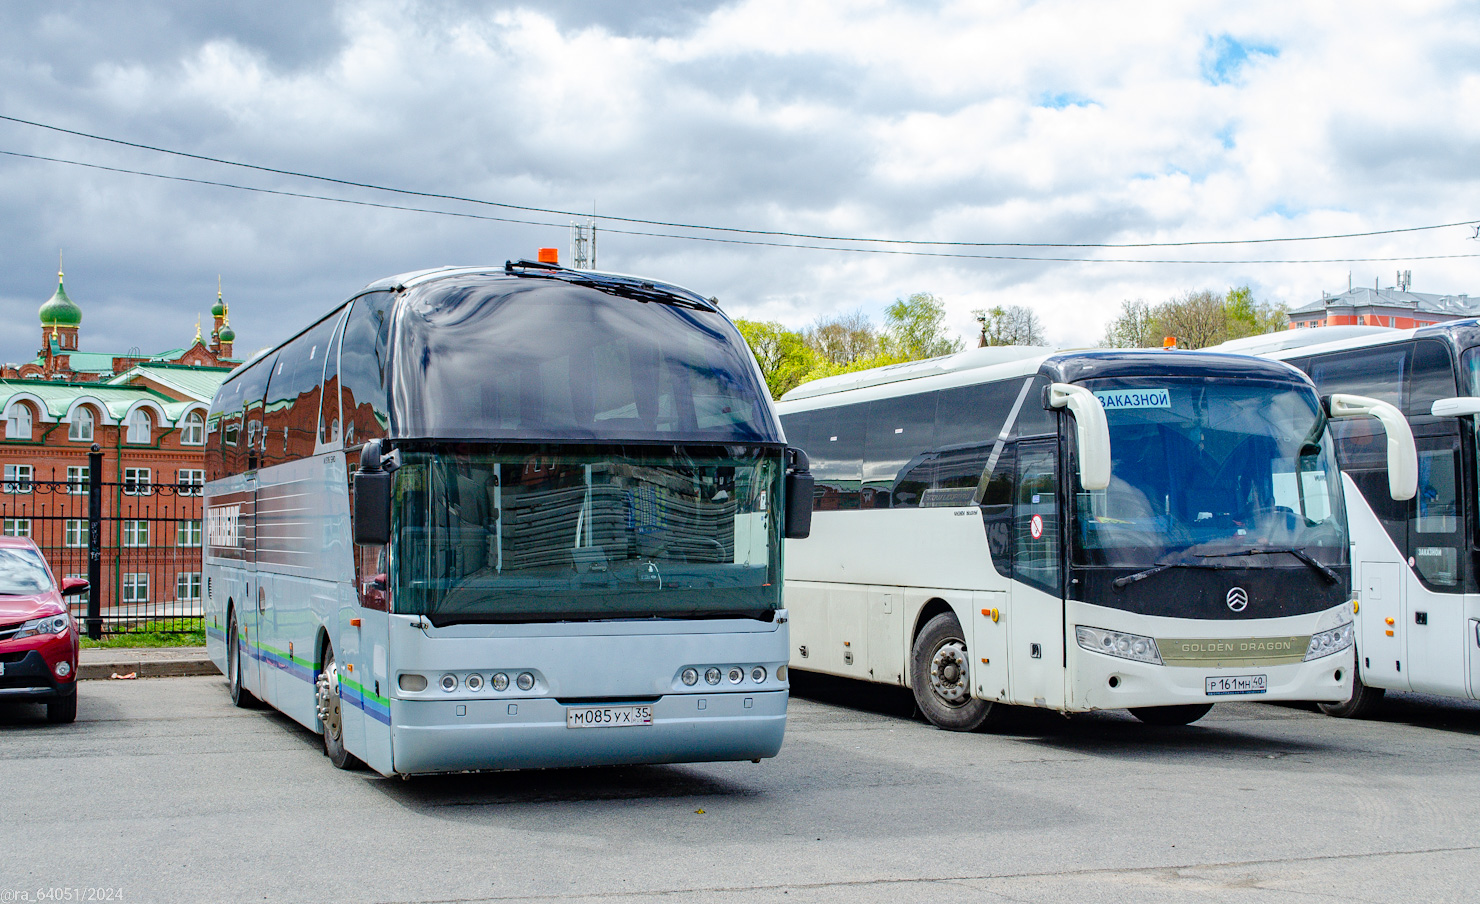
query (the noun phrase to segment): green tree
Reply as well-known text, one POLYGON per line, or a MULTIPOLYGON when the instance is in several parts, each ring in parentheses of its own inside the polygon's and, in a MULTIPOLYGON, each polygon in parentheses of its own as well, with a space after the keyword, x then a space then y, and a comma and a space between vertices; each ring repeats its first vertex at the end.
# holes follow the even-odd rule
POLYGON ((801 332, 788 330, 780 323, 738 319, 735 324, 755 356, 774 400, 809 378, 808 374, 819 361, 817 354, 808 347, 801 332))
POLYGON ((1101 346, 1115 348, 1134 348, 1157 347, 1161 345, 1162 338, 1154 309, 1145 300, 1127 301, 1122 302, 1121 313, 1107 325, 1105 336, 1101 341, 1101 346))
POLYGON ((1101 344, 1110 347, 1159 347, 1166 336, 1176 337, 1179 347, 1194 349, 1203 348, 1236 338, 1284 330, 1287 313, 1283 305, 1257 302, 1248 286, 1231 288, 1223 295, 1207 290, 1190 291, 1153 307, 1140 300, 1123 302, 1121 312, 1108 326, 1101 344))
POLYGON ((907 299, 898 299, 886 309, 886 323, 880 345, 884 356, 900 361, 917 360, 960 352, 964 344, 959 337, 949 335, 944 325, 945 313, 944 303, 929 292, 914 293, 907 299))

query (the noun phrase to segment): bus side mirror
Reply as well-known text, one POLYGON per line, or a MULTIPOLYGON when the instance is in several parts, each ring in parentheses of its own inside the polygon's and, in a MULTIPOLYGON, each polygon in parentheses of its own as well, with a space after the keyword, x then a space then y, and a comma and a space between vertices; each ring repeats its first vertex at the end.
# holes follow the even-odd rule
POLYGON ((1073 384, 1053 383, 1049 388, 1049 405, 1054 408, 1068 408, 1077 422, 1078 450, 1080 482, 1085 490, 1104 490, 1109 486, 1111 471, 1111 452, 1107 418, 1102 404, 1088 389, 1073 384))
POLYGON ((1416 447, 1410 426, 1400 411, 1389 403, 1366 397, 1344 394, 1334 394, 1325 400, 1329 416, 1334 419, 1367 416, 1374 417, 1381 423, 1387 438, 1387 466, 1391 499, 1397 501, 1412 499, 1417 493, 1418 468, 1416 447))
POLYGON ((1470 397, 1460 397, 1437 400, 1431 405, 1431 415, 1437 417, 1459 417, 1480 414, 1480 398, 1470 397))
POLYGON ((809 536, 812 518, 814 487, 815 481, 810 471, 808 458, 800 448, 788 447, 786 453, 784 532, 785 539, 804 539, 809 536))
POLYGON ((391 523, 392 473, 382 469, 379 441, 371 441, 362 449, 360 467, 354 476, 354 503, 352 517, 354 542, 359 545, 384 545, 390 541, 391 523))

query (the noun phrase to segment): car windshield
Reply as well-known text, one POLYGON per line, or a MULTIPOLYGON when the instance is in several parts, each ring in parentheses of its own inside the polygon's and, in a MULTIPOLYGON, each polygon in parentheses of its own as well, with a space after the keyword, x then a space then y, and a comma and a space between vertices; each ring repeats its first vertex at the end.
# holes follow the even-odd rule
POLYGON ((1338 472, 1326 433, 1326 418, 1311 388, 1273 381, 1215 379, 1119 378, 1086 382, 1107 410, 1113 463, 1110 486, 1105 491, 1077 492, 1074 560, 1081 565, 1144 566, 1294 548, 1327 565, 1345 563, 1348 545, 1338 472))
POLYGON ((429 616, 434 623, 721 616, 765 617, 780 605, 780 521, 775 505, 780 487, 780 448, 747 446, 585 449, 566 445, 492 449, 445 446, 406 453, 396 476, 395 611, 429 616))
POLYGON ((35 551, 22 548, 0 548, 0 595, 9 596, 38 594, 54 589, 52 580, 42 559, 35 551))

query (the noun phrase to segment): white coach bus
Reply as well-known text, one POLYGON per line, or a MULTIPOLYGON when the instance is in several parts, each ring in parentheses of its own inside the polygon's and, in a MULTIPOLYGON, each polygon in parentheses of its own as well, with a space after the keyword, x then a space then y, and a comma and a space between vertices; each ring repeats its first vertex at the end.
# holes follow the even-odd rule
POLYGON ((993 722, 1005 703, 1070 711, 1127 708, 1144 722, 1182 725, 1201 717, 1218 700, 1346 700, 1351 691, 1352 612, 1348 531, 1327 419, 1371 415, 1384 420, 1394 440, 1387 451, 1394 498, 1413 495, 1413 452, 1402 417, 1387 403, 1342 395, 1325 408, 1307 377, 1287 365, 1244 356, 1154 351, 1051 353, 1043 348, 990 348, 811 382, 786 393, 778 407, 788 442, 807 452, 816 484, 811 539, 789 550, 785 572, 794 668, 910 687, 925 717, 943 728, 969 730, 993 722))
POLYGON ((1355 585, 1359 599, 1356 647, 1357 679, 1350 699, 1321 707, 1334 716, 1369 715, 1386 690, 1418 692, 1480 700, 1480 539, 1475 416, 1480 413, 1480 321, 1466 320, 1407 330, 1345 327, 1313 328, 1228 343, 1224 348, 1276 357, 1307 371, 1321 394, 1355 393, 1385 400, 1405 413, 1417 444, 1418 486, 1414 499, 1394 502, 1383 490, 1388 478, 1381 425, 1357 421, 1333 425, 1336 454, 1351 483, 1346 498, 1354 551, 1355 585))
POLYGON ((686 290, 644 280, 520 261, 500 268, 431 270, 377 281, 282 345, 241 366, 222 386, 209 411, 205 587, 208 649, 240 705, 259 698, 321 735, 326 753, 341 768, 359 761, 386 775, 497 768, 754 759, 774 756, 782 744, 788 697, 786 612, 780 607, 782 535, 805 536, 812 485, 788 454, 765 384, 737 329, 714 304, 686 290), (803 501, 787 520, 788 493, 803 501))

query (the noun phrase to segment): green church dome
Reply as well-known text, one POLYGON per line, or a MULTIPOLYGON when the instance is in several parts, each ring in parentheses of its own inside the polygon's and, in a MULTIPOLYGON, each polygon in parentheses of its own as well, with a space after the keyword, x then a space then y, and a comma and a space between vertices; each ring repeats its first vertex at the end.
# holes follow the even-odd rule
POLYGON ((39 316, 42 327, 60 326, 75 327, 80 325, 82 314, 79 307, 68 297, 63 286, 61 273, 59 271, 59 282, 55 294, 39 308, 39 316))
POLYGON ((221 342, 233 342, 235 337, 234 331, 232 329, 229 324, 224 324, 217 336, 221 342))
POLYGON ((222 317, 226 309, 221 293, 218 289, 218 300, 212 307, 210 310, 212 317, 222 317))

